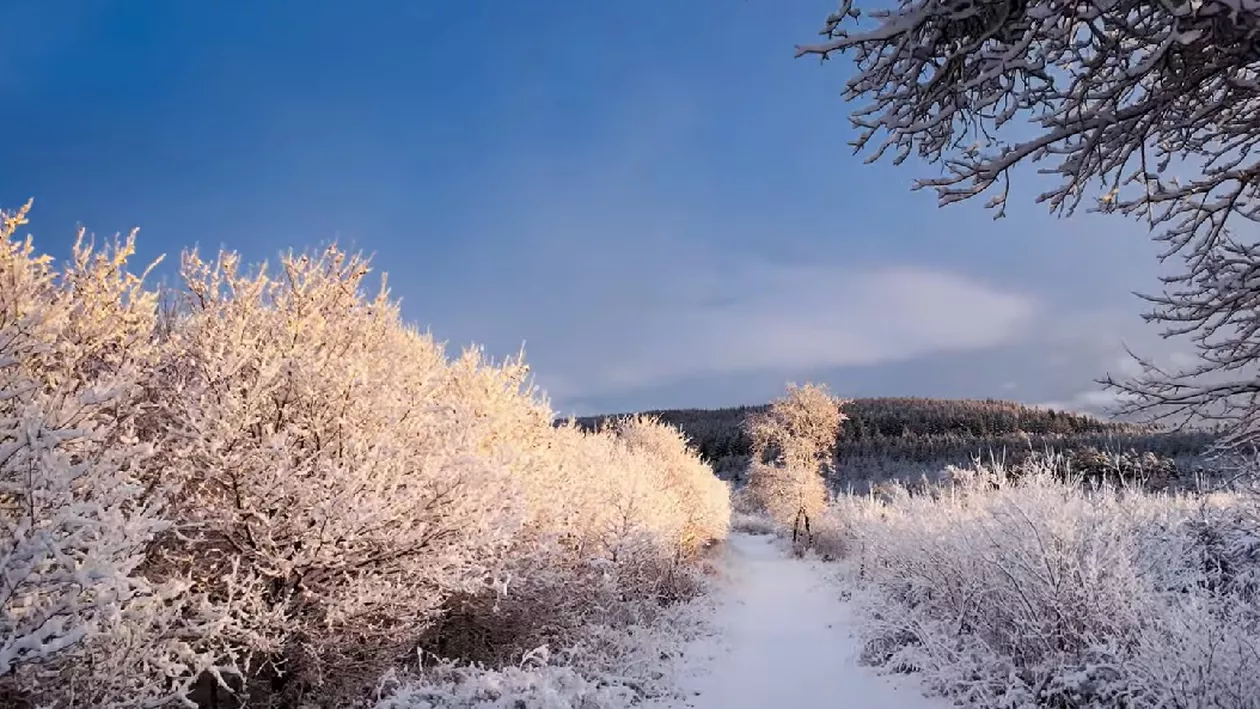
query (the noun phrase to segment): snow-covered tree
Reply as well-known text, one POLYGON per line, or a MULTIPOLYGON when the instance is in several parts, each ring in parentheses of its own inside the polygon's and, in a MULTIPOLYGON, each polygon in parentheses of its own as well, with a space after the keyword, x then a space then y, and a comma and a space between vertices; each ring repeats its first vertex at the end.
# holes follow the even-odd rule
POLYGON ((393 662, 413 651, 451 591, 483 586, 488 562, 513 533, 516 520, 514 488, 486 441, 478 407, 486 400, 462 392, 439 344, 401 324, 398 308, 383 288, 374 298, 361 292, 369 268, 363 260, 332 248, 317 256, 288 255, 274 274, 263 267, 244 273, 234 253, 207 263, 191 252, 182 261, 187 300, 168 342, 163 367, 171 454, 188 463, 187 481, 174 509, 183 533, 166 551, 174 564, 187 566, 205 587, 218 593, 224 570, 233 567, 254 583, 257 597, 240 599, 248 620, 259 621, 256 605, 269 609, 273 624, 256 635, 263 643, 250 648, 255 676, 268 679, 291 699, 319 687, 327 700, 372 680, 393 662))
POLYGON ((1011 170, 1023 162, 1040 163, 1059 183, 1038 197, 1056 212, 1070 214, 1083 203, 1146 221, 1164 248, 1163 258, 1183 258, 1182 272, 1165 279, 1163 293, 1147 297, 1153 309, 1144 317, 1165 326, 1167 336, 1188 335, 1202 357, 1187 369, 1163 370, 1146 361, 1146 374, 1131 381, 1109 382, 1128 397, 1127 410, 1178 420, 1193 416, 1229 423, 1229 442, 1252 443, 1260 432, 1260 377, 1255 366, 1260 349, 1256 314, 1260 299, 1255 223, 1260 214, 1260 4, 1227 0, 1085 0, 901 0, 894 8, 872 11, 867 25, 852 0, 844 0, 839 10, 827 19, 822 42, 798 47, 798 55, 852 55, 857 69, 846 85, 846 98, 865 102, 850 117, 859 132, 853 147, 872 150, 870 161, 889 154, 897 164, 913 155, 942 167, 942 174, 916 183, 935 190, 944 205, 995 191, 988 204, 1003 213, 1011 170))
POLYGON ((191 252, 183 258, 183 285, 162 302, 125 268, 132 239, 102 251, 81 240, 64 272, 15 235, 26 210, 4 217, 0 268, 0 704, 123 707, 191 706, 235 694, 252 706, 346 706, 363 699, 382 676, 428 651, 454 661, 509 661, 542 644, 574 642, 582 627, 632 624, 693 591, 695 562, 703 545, 726 534, 729 501, 725 487, 676 430, 642 419, 600 433, 553 425, 553 411, 532 387, 522 358, 491 362, 475 347, 449 359, 442 344, 406 324, 386 290, 366 293, 367 261, 333 247, 314 255, 287 255, 276 268, 245 269, 231 252, 210 263, 191 252))
POLYGON ((152 338, 156 299, 125 266, 134 249, 132 237, 99 250, 81 235, 68 264, 59 273, 50 257, 37 254, 30 239, 15 238, 28 208, 3 214, 0 230, 0 476, 0 702, 30 701, 49 706, 155 706, 180 701, 201 672, 229 671, 230 658, 212 652, 219 628, 216 604, 188 594, 187 578, 174 573, 157 582, 146 574, 149 547, 171 526, 165 514, 170 495, 179 484, 158 454, 161 436, 143 421, 152 404, 147 376, 158 355, 152 338))
POLYGON ((745 424, 752 446, 753 455, 748 474, 748 493, 756 506, 761 506, 779 525, 792 528, 794 541, 803 536, 808 544, 812 535, 811 522, 817 518, 827 503, 826 477, 833 471, 836 444, 841 424, 847 419, 841 408, 846 402, 834 396, 823 386, 808 384, 801 386, 790 384, 785 395, 774 401, 766 411, 749 416, 745 424))

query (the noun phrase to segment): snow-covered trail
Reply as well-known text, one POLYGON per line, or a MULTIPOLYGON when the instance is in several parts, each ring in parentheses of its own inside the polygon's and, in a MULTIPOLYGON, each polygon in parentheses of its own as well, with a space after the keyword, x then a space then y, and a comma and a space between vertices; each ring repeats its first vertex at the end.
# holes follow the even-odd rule
POLYGON ((718 590, 714 635, 695 641, 686 651, 678 680, 689 697, 685 706, 697 709, 878 709, 943 709, 953 706, 948 700, 926 697, 911 678, 882 676, 855 662, 859 650, 849 606, 839 598, 837 587, 817 563, 789 557, 773 537, 734 534, 727 543, 725 577, 718 590))

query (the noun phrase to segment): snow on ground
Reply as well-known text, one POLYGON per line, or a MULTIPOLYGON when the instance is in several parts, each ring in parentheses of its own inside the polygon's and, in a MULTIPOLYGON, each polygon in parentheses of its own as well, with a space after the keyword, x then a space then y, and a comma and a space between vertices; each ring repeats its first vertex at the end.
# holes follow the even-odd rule
POLYGON ((691 707, 695 709, 777 709, 785 706, 794 709, 943 709, 954 706, 943 698, 929 698, 911 677, 883 676, 856 663, 860 647, 849 605, 840 600, 838 586, 821 563, 792 558, 775 537, 733 534, 727 544, 724 580, 714 585, 718 603, 713 623, 715 634, 698 640, 685 649, 678 679, 688 699, 681 705, 675 700, 657 703, 653 707, 691 707))

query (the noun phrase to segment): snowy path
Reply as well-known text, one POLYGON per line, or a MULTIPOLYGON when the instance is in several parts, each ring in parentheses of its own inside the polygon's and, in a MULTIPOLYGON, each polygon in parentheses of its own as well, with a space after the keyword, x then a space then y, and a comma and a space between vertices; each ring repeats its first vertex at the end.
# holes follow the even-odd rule
POLYGON ((685 653, 687 668, 681 668, 679 681, 690 697, 686 705, 695 709, 945 709, 953 705, 945 699, 927 698, 911 678, 887 678, 856 664, 857 645, 848 606, 840 600, 836 586, 815 563, 788 557, 772 537, 734 534, 727 544, 726 579, 717 592, 716 635, 694 642, 685 653))

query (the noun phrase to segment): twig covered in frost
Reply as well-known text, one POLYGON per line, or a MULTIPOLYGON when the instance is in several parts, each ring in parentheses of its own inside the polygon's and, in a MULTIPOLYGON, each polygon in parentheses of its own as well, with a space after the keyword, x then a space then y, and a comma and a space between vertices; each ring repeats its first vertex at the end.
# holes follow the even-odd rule
POLYGON ((1229 425, 1227 444, 1251 445, 1260 433, 1260 387, 1255 366, 1260 349, 1255 315, 1260 283, 1260 263, 1253 238, 1260 207, 1260 5, 1253 0, 1026 0, 901 0, 894 9, 871 12, 872 24, 865 24, 853 0, 846 0, 826 22, 823 42, 798 47, 798 55, 852 55, 858 70, 846 85, 846 98, 865 101, 853 114, 857 150, 871 149, 871 161, 889 154, 897 164, 914 154, 943 168, 940 176, 920 180, 916 187, 934 189, 943 205, 999 190, 988 203, 1003 215, 1012 168, 1024 162, 1040 163, 1059 183, 1038 197, 1057 213, 1070 214, 1094 193, 1096 210, 1122 213, 1147 222, 1164 248, 1163 258, 1181 257, 1185 270, 1166 279, 1163 293, 1145 296, 1152 308, 1146 319, 1164 325, 1166 336, 1188 335, 1202 361, 1184 369, 1164 370, 1142 359, 1145 374, 1130 381, 1106 380, 1125 397, 1123 410, 1181 422, 1193 418, 1229 425))
POLYGON ((133 249, 132 238, 99 252, 81 235, 66 270, 57 274, 48 258, 36 254, 30 241, 14 238, 26 208, 4 216, 0 239, 0 407, 0 698, 20 687, 33 687, 35 699, 61 698, 92 706, 147 706, 180 700, 200 671, 233 672, 230 656, 204 652, 215 643, 217 606, 189 593, 182 577, 158 582, 143 573, 149 546, 171 526, 165 512, 179 479, 156 452, 157 435, 145 425, 144 416, 152 404, 146 376, 159 355, 151 338, 155 299, 124 266, 133 249), (195 647, 187 642, 193 634, 201 636, 195 647))

